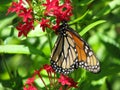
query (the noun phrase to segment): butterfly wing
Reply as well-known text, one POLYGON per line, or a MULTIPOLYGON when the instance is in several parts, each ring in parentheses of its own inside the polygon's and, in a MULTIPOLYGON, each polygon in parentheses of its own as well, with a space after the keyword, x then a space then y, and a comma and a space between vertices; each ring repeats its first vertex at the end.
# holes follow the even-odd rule
POLYGON ((59 32, 58 37, 52 52, 51 57, 51 65, 55 71, 60 73, 67 74, 68 74, 73 71, 79 67, 81 67, 90 71, 94 73, 96 73, 100 71, 99 61, 98 60, 95 56, 93 52, 89 46, 80 36, 80 35, 71 28, 70 27, 63 24, 63 26, 59 28, 59 32))
POLYGON ((71 34, 69 34, 71 33, 67 31, 63 34, 59 34, 58 37, 57 41, 56 42, 51 55, 51 64, 52 66, 55 71, 60 73, 67 74, 71 72, 75 69, 78 68, 77 62, 76 64, 75 61, 78 61, 78 55, 76 50, 76 46, 71 34))
POLYGON ((97 59, 92 50, 89 46, 80 36, 80 35, 73 30, 72 29, 72 28, 67 29, 70 31, 72 36, 74 40, 76 45, 76 49, 78 54, 78 57, 79 67, 81 67, 90 71, 94 73, 96 73, 100 71, 100 67, 98 59, 97 59))

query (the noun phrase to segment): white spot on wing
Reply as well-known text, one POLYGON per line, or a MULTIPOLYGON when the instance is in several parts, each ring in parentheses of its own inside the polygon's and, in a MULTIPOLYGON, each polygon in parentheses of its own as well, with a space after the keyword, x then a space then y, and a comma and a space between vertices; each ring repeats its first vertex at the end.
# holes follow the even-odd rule
POLYGON ((93 55, 93 52, 91 50, 89 53, 89 56, 93 55))

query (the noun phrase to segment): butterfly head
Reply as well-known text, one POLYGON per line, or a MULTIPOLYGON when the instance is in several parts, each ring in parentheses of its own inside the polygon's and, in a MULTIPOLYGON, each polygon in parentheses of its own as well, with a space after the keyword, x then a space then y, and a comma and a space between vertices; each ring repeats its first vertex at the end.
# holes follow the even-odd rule
POLYGON ((64 35, 65 34, 68 27, 69 27, 67 23, 67 21, 62 21, 62 23, 59 27, 57 31, 59 33, 62 35, 64 35))

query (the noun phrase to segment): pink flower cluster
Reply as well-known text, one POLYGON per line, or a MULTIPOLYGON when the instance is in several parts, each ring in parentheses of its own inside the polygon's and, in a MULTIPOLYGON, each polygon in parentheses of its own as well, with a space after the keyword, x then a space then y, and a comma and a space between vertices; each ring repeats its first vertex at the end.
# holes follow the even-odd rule
POLYGON ((47 16, 55 17, 56 21, 56 22, 54 25, 51 21, 50 23, 50 20, 48 19, 42 18, 42 22, 41 20, 40 25, 42 27, 43 31, 44 31, 46 27, 50 28, 51 23, 52 23, 52 28, 53 30, 57 30, 59 28, 60 24, 60 22, 64 21, 68 21, 69 20, 71 15, 72 15, 72 8, 70 0, 64 0, 64 4, 61 5, 59 2, 59 0, 46 0, 46 3, 42 5, 46 7, 45 9, 44 16, 49 17, 47 16))
MULTIPOLYGON (((40 26, 44 32, 45 30, 45 28, 49 28, 54 30, 56 31, 59 27, 61 22, 63 21, 67 21, 69 20, 71 15, 72 15, 72 8, 70 0, 64 0, 64 3, 60 4, 60 0, 46 0, 46 3, 43 3, 42 6, 45 7, 44 14, 43 12, 44 17, 39 17, 41 18, 40 22, 40 26), (53 24, 53 19, 51 22, 51 18, 53 18, 54 16, 54 22, 53 24)), ((23 0, 19 0, 18 4, 17 2, 12 2, 12 4, 9 8, 7 14, 15 12, 21 19, 22 17, 22 21, 20 22, 19 23, 17 27, 16 25, 17 30, 19 31, 18 36, 20 37, 22 35, 27 36, 27 35, 31 29, 34 29, 33 23, 34 25, 34 20, 38 21, 40 20, 38 20, 34 17, 32 17, 36 15, 33 12, 34 8, 32 6, 32 2, 31 4, 30 0, 24 0, 28 3, 29 7, 29 8, 24 7, 25 3, 24 4, 23 0)))
MULTIPOLYGON (((23 6, 24 4, 25 3, 21 0, 17 3, 18 2, 12 2, 12 4, 9 8, 7 13, 8 15, 11 11, 12 13, 15 12, 21 19, 22 17, 22 21, 20 22, 19 23, 17 27, 16 25, 17 30, 19 31, 18 35, 19 37, 23 34, 25 36, 27 36, 28 32, 32 29, 34 29, 34 25, 33 27, 34 22, 32 14, 32 9, 30 9, 32 8, 28 9, 23 6)), ((28 1, 30 0, 25 0, 28 1)))
POLYGON ((50 65, 46 64, 43 66, 43 67, 38 70, 36 70, 31 78, 28 78, 25 84, 23 89, 26 90, 38 90, 36 86, 35 85, 35 81, 34 83, 35 79, 35 76, 38 76, 40 78, 44 85, 46 89, 47 90, 49 90, 49 87, 50 89, 54 87, 59 87, 59 90, 67 90, 73 87, 76 88, 77 88, 77 82, 76 82, 71 78, 69 78, 69 77, 62 74, 61 74, 59 78, 58 79, 56 74, 50 65), (44 80, 43 81, 43 77, 41 75, 41 71, 44 70, 47 72, 50 83, 50 87, 47 86, 44 80), (55 86, 56 85, 58 86, 55 86))

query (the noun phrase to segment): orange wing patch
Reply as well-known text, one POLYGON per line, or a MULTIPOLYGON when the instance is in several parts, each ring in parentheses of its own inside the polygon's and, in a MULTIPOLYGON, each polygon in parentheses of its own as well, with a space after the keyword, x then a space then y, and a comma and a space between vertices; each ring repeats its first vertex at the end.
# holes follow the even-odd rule
POLYGON ((74 35, 76 34, 71 33, 72 36, 74 40, 76 45, 76 49, 78 54, 78 60, 82 61, 80 60, 85 61, 86 61, 87 58, 84 50, 84 45, 83 41, 82 41, 76 36, 74 35))

